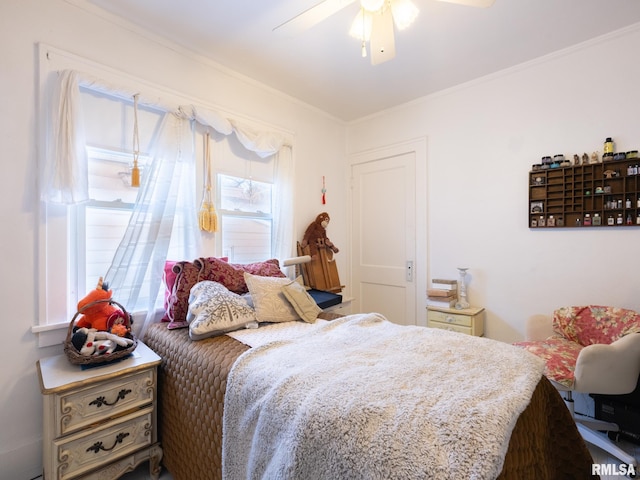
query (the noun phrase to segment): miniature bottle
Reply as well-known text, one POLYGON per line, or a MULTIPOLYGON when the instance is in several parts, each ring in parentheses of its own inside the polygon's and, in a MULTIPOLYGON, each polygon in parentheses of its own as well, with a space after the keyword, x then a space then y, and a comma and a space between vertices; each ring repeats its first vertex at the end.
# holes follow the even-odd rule
POLYGON ((605 154, 609 153, 613 154, 614 150, 614 145, 611 137, 607 137, 604 143, 604 152, 605 154))
POLYGON ((550 215, 547 221, 547 226, 550 227, 554 227, 555 225, 555 219, 553 215, 550 215))
POLYGON ((631 208, 631 200, 628 198, 627 198, 625 203, 625 207, 627 208, 631 208))
POLYGON ((611 225, 610 226, 615 224, 615 221, 612 215, 609 215, 607 219, 607 225, 611 225))
POLYGON ((586 213, 584 219, 584 226, 591 226, 591 219, 590 214, 586 213))
POLYGON ((540 227, 544 227, 545 225, 545 220, 544 216, 540 216, 539 218, 538 225, 540 227))
POLYGON ((632 223, 632 219, 630 214, 628 214, 626 219, 626 223, 627 225, 631 225, 632 223))
POLYGON ((595 226, 600 226, 601 224, 601 218, 599 213, 595 213, 593 218, 592 220, 592 224, 595 226))
POLYGON ((618 225, 622 225, 623 223, 623 218, 621 213, 619 213, 617 217, 616 222, 618 225))

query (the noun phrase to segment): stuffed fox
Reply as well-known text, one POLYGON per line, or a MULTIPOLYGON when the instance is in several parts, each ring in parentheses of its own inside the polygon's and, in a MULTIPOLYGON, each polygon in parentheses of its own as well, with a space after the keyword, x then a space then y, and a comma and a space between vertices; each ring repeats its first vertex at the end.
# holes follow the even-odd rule
MULTIPOLYGON (((115 323, 119 323, 117 319, 125 319, 125 313, 107 301, 104 301, 91 306, 82 311, 82 315, 75 325, 80 328, 84 327, 99 330, 108 331, 115 323)), ((109 300, 112 296, 112 291, 108 289, 108 284, 104 283, 102 277, 100 277, 96 288, 88 293, 85 297, 78 302, 78 311, 80 311, 89 304, 98 300, 109 300)))

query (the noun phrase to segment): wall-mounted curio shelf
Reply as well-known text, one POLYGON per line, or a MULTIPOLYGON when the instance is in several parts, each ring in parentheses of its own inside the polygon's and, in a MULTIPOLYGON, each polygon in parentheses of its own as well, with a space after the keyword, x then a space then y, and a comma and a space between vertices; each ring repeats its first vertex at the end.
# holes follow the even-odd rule
POLYGON ((535 170, 529 172, 529 227, 533 228, 618 227, 640 226, 640 158, 627 158, 625 159, 605 162, 535 170))

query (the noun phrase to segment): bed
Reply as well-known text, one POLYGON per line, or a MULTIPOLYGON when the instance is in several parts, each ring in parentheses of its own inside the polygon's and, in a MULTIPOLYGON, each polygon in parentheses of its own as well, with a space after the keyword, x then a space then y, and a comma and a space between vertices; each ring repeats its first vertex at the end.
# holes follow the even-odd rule
MULTIPOLYGON (((145 343, 163 358, 159 371, 159 434, 163 449, 163 464, 176 480, 223 479, 223 426, 225 397, 230 373, 239 357, 246 358, 263 347, 251 347, 225 334, 195 341, 190 338, 188 329, 169 330, 164 322, 150 327, 144 339, 145 343)), ((591 457, 558 393, 543 376, 536 382, 527 405, 513 421, 497 479, 561 479, 598 478, 591 476, 591 457)), ((324 313, 319 317, 342 323, 342 318, 324 313)), ((480 472, 475 478, 497 478, 492 473, 489 477, 480 472)), ((407 478, 404 474, 398 473, 394 478, 407 478)), ((345 474, 343 478, 353 476, 345 474)))

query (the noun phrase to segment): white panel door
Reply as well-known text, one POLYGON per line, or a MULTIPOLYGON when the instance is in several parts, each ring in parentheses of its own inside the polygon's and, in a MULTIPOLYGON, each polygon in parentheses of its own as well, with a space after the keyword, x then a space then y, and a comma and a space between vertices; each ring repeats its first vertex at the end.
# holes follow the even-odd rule
POLYGON ((395 323, 417 325, 416 309, 416 153, 411 151, 352 165, 352 274, 356 311, 365 312, 379 312, 395 323))

